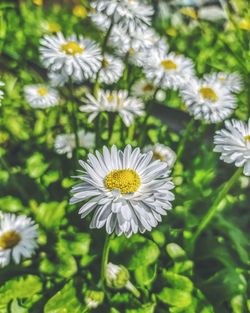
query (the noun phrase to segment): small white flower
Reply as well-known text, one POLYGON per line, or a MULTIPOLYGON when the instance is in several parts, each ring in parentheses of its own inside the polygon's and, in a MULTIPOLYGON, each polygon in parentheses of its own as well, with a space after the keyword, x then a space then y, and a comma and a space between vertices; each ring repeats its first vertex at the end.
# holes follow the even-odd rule
POLYGON ((69 80, 69 76, 67 75, 62 71, 56 71, 54 72, 49 72, 48 75, 49 80, 52 87, 61 87, 65 85, 69 80))
POLYGON ((111 84, 116 82, 119 80, 123 73, 124 65, 122 61, 118 58, 114 57, 110 55, 105 54, 103 59, 102 64, 101 70, 100 70, 98 79, 100 83, 111 84))
MULTIPOLYGON (((72 153, 76 146, 76 142, 75 135, 73 134, 61 134, 56 136, 54 145, 55 149, 58 154, 66 154, 68 158, 72 158, 72 153)), ((93 148, 95 139, 95 134, 93 133, 83 131, 85 130, 81 130, 78 132, 79 146, 87 149, 92 148, 93 148)))
MULTIPOLYGON (((0 89, 0 106, 1 104, 1 100, 2 100, 4 96, 4 92, 0 89)), ((5 85, 1 80, 0 82, 0 88, 5 85)))
POLYGON ((93 10, 89 15, 93 23, 100 29, 104 31, 107 31, 109 28, 111 24, 111 20, 110 16, 107 16, 106 14, 99 12, 94 9, 93 10))
POLYGON ((176 55, 174 52, 168 53, 162 49, 156 49, 154 48, 148 51, 148 56, 147 61, 144 66, 144 71, 148 79, 154 81, 154 84, 166 88, 172 88, 176 89, 180 87, 187 81, 194 76, 194 66, 192 60, 181 55, 176 55))
POLYGON ((28 85, 24 87, 24 92, 26 101, 34 108, 38 108, 43 109, 47 108, 52 107, 58 104, 59 100, 59 95, 58 91, 48 86, 40 84, 36 85, 28 85))
POLYGON ((190 113, 197 119, 202 119, 209 123, 217 123, 222 121, 229 117, 232 113, 236 106, 236 100, 234 95, 230 93, 228 89, 222 86, 220 82, 193 79, 181 89, 181 94, 184 102, 187 106, 190 113))
POLYGON ((70 77, 74 81, 81 81, 85 79, 91 78, 99 69, 101 65, 101 52, 100 48, 96 44, 96 43, 88 39, 84 39, 81 37, 78 39, 75 34, 68 38, 65 38, 61 32, 56 35, 46 35, 41 41, 41 45, 40 50, 41 54, 41 58, 44 66, 53 72, 59 71, 64 75, 70 77))
POLYGON ((153 96, 154 93, 156 88, 155 88, 154 84, 145 79, 142 79, 138 81, 133 85, 132 90, 133 95, 134 95, 137 97, 139 97, 147 99, 153 96))
POLYGON ((13 260, 18 265, 21 261, 22 257, 26 258, 30 258, 34 251, 37 246, 36 237, 37 239, 37 227, 31 219, 27 217, 23 216, 17 216, 13 214, 2 214, 0 217, 0 266, 4 267, 9 264, 13 260))
POLYGON ((214 142, 215 146, 214 151, 221 153, 220 159, 227 163, 235 163, 235 167, 244 167, 243 171, 246 176, 250 176, 250 118, 247 123, 241 122, 243 121, 233 119, 233 120, 225 122, 225 129, 220 130, 216 132, 216 134, 214 138, 214 142))
POLYGON ((169 176, 169 172, 167 163, 156 160, 152 160, 153 152, 141 153, 139 147, 133 150, 129 144, 123 151, 119 150, 113 145, 110 151, 107 147, 103 147, 103 156, 100 152, 96 151, 96 156, 90 153, 86 162, 78 161, 84 170, 78 177, 82 182, 72 188, 73 196, 69 202, 72 204, 85 201, 79 211, 83 219, 85 217, 94 210, 94 215, 89 228, 101 228, 105 226, 108 234, 115 232, 118 236, 124 233, 126 237, 139 232, 151 231, 158 223, 162 221, 162 215, 166 215, 167 210, 172 208, 171 202, 174 198, 174 194, 170 191, 174 186, 169 176))
POLYGON ((120 56, 128 58, 130 62, 138 66, 142 66, 146 61, 147 55, 148 57, 148 52, 149 48, 153 47, 156 49, 162 49, 164 50, 168 48, 164 41, 150 28, 146 26, 140 28, 135 31, 130 31, 128 34, 126 31, 122 26, 123 25, 118 24, 113 27, 109 40, 110 44, 114 46, 117 50, 116 51, 120 56))
POLYGON ((158 143, 153 146, 146 146, 144 149, 145 152, 150 151, 154 152, 153 153, 153 157, 155 160, 159 160, 168 164, 169 168, 172 168, 176 160, 176 155, 174 151, 169 147, 166 146, 158 143))
POLYGON ((90 94, 87 93, 85 101, 86 105, 82 105, 79 110, 83 112, 91 113, 89 117, 89 122, 92 122, 100 112, 117 112, 121 117, 125 125, 128 127, 130 126, 136 116, 142 116, 144 113, 143 108, 144 110, 144 105, 140 99, 133 97, 129 97, 127 91, 123 90, 115 91, 103 90, 99 90, 96 98, 90 94))
POLYGON ((112 16, 116 25, 119 21, 123 26, 123 27, 132 31, 139 27, 144 26, 145 24, 149 25, 151 22, 151 16, 154 14, 153 7, 149 5, 142 1, 134 0, 96 0, 92 5, 94 9, 99 12, 104 13, 108 16, 112 16))
POLYGON ((241 76, 237 73, 229 73, 220 72, 216 73, 213 73, 204 75, 204 80, 210 82, 214 82, 221 83, 223 87, 227 88, 230 92, 234 92, 237 93, 241 91, 243 87, 243 84, 241 76))

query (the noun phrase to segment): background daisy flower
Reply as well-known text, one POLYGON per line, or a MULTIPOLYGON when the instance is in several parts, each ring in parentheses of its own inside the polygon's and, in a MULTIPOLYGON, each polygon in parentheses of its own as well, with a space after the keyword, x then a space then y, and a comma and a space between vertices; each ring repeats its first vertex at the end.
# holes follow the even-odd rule
POLYGON ((229 73, 219 72, 217 73, 213 73, 204 75, 204 80, 210 82, 220 83, 223 87, 227 88, 230 92, 234 92, 237 93, 241 91, 243 87, 243 84, 241 76, 237 73, 229 73))
POLYGON ((176 89, 180 87, 187 81, 194 76, 194 66, 192 60, 181 55, 177 55, 173 52, 169 53, 166 52, 167 48, 165 50, 152 48, 148 53, 148 57, 146 63, 145 61, 144 70, 145 74, 148 79, 153 81, 155 85, 158 85, 165 88, 171 88, 176 89))
POLYGON ((243 171, 246 176, 250 176, 250 118, 247 123, 241 122, 243 121, 233 119, 233 120, 225 122, 225 128, 216 132, 216 134, 214 138, 214 142, 215 146, 214 151, 221 153, 220 159, 227 163, 234 163, 236 167, 243 167, 243 171))
POLYGON ((133 97, 128 96, 128 92, 124 90, 115 91, 103 90, 99 90, 96 98, 90 94, 86 94, 86 99, 84 100, 85 104, 80 107, 80 111, 88 113, 91 113, 88 120, 92 122, 100 112, 114 112, 118 113, 121 117, 125 125, 128 127, 130 126, 136 116, 142 116, 144 113, 144 105, 140 99, 133 97))
POLYGON ((159 143, 156 143, 156 144, 152 146, 152 145, 147 146, 144 148, 144 152, 152 151, 153 153, 153 157, 155 160, 159 160, 168 164, 169 168, 171 168, 173 167, 176 160, 176 155, 174 151, 169 147, 159 143))
POLYGON ((29 218, 25 216, 17 216, 14 214, 2 214, 0 217, 0 266, 4 267, 9 264, 13 260, 17 264, 21 262, 21 257, 27 258, 31 257, 37 245, 36 238, 37 240, 37 227, 33 221, 29 218))
POLYGON ((105 54, 103 59, 102 62, 102 66, 99 72, 98 77, 99 82, 107 84, 111 84, 117 82, 123 74, 124 66, 123 62, 118 58, 107 54, 105 54))
POLYGON ((59 33, 55 35, 47 35, 42 38, 41 43, 40 49, 41 57, 43 65, 51 71, 62 71, 63 74, 69 76, 72 80, 77 81, 81 81, 85 79, 91 78, 99 69, 101 65, 101 51, 95 42, 88 39, 83 39, 83 37, 79 37, 79 40, 75 34, 67 38, 64 37, 62 33, 59 33))
POLYGON ((219 82, 204 80, 200 80, 193 79, 189 83, 184 85, 181 90, 181 93, 183 101, 187 106, 189 111, 194 117, 196 119, 202 119, 208 123, 217 123, 222 121, 229 117, 233 112, 237 105, 235 96, 226 88, 222 86, 219 82))
POLYGON ((91 228, 101 228, 105 226, 107 233, 110 234, 115 231, 118 236, 124 233, 127 238, 134 233, 149 231, 162 221, 162 215, 166 215, 166 211, 172 208, 171 201, 175 199, 173 193, 170 191, 174 186, 169 177, 168 164, 157 160, 152 160, 153 152, 141 153, 139 147, 133 150, 129 144, 123 151, 119 150, 114 145, 110 151, 107 147, 103 147, 103 155, 96 150, 96 156, 90 153, 86 162, 78 161, 84 170, 78 177, 82 182, 71 189, 73 196, 70 201, 71 204, 86 201, 80 209, 79 212, 83 218, 93 211, 95 212, 90 225, 91 228))
POLYGON ((52 107, 58 104, 59 100, 59 95, 58 91, 53 88, 50 87, 42 84, 37 84, 39 85, 28 85, 24 87, 24 93, 26 101, 34 108, 38 108, 43 109, 47 108, 52 107))

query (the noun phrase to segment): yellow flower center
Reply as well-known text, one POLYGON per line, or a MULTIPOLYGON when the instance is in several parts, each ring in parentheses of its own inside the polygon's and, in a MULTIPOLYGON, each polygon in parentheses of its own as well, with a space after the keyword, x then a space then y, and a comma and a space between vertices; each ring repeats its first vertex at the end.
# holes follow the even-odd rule
POLYGON ((248 31, 250 31, 250 21, 245 19, 242 19, 239 24, 240 29, 248 31))
POLYGON ((166 70, 173 70, 177 69, 177 65, 171 60, 170 59, 166 59, 162 61, 161 64, 164 68, 166 70))
POLYGON ((153 91, 154 90, 154 86, 152 84, 148 83, 149 84, 144 85, 142 89, 143 91, 148 92, 153 91))
POLYGON ((14 247, 20 242, 21 238, 21 237, 17 232, 13 231, 9 231, 0 236, 0 250, 3 249, 10 249, 14 247))
POLYGON ((60 25, 58 23, 54 22, 50 22, 49 24, 48 22, 48 32, 53 33, 59 32, 61 29, 60 25))
POLYGON ((73 56, 84 51, 84 47, 83 49, 78 43, 73 41, 70 41, 66 43, 61 45, 61 50, 67 54, 69 55, 73 55, 73 56))
POLYGON ((181 9, 180 8, 180 13, 182 13, 182 14, 187 16, 193 19, 197 19, 198 17, 198 15, 195 9, 191 7, 185 7, 181 9))
POLYGON ((111 102, 114 100, 114 95, 110 94, 107 98, 108 101, 111 102))
POLYGON ((201 87, 199 91, 203 98, 207 100, 209 100, 213 102, 217 101, 218 100, 218 96, 217 95, 213 89, 209 87, 201 87))
POLYGON ((44 96, 48 94, 48 89, 45 87, 40 87, 37 89, 37 93, 41 96, 44 96))
POLYGON ((129 50, 129 54, 130 56, 134 56, 135 54, 135 49, 131 48, 129 50))
POLYGON ((153 158, 157 160, 164 161, 165 161, 165 157, 159 153, 157 152, 153 152, 153 158))
POLYGON ((112 190, 119 190, 123 194, 132 193, 136 192, 139 188, 141 184, 140 178, 139 176, 134 170, 130 169, 126 169, 124 170, 114 170, 109 173, 105 178, 105 185, 107 189, 112 190))
POLYGON ((85 18, 87 15, 88 14, 86 8, 84 6, 80 5, 76 5, 73 9, 73 15, 75 15, 77 17, 81 18, 85 18))
POLYGON ((250 135, 247 135, 244 137, 245 141, 249 141, 250 143, 250 135))
POLYGON ((104 68, 108 67, 109 63, 107 59, 103 59, 102 64, 103 69, 104 68))

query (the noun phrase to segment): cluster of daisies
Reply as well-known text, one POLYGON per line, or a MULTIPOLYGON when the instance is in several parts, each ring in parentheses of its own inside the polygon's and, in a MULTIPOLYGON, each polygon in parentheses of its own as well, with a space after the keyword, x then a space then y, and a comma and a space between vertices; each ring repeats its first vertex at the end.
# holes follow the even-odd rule
MULTIPOLYGON (((126 127, 130 126, 136 118, 142 116, 146 109, 145 102, 156 97, 159 90, 173 89, 178 91, 189 113, 196 119, 200 119, 210 123, 217 123, 225 120, 232 114, 237 104, 235 93, 241 92, 242 84, 239 74, 216 73, 204 75, 202 79, 196 77, 192 60, 182 55, 170 52, 167 43, 150 26, 154 10, 147 2, 136 0, 97 0, 92 3, 90 17, 93 22, 106 31, 102 47, 92 40, 74 35, 67 38, 61 33, 54 35, 45 35, 41 42, 40 50, 42 63, 48 70, 49 83, 36 85, 25 86, 24 93, 27 101, 32 107, 43 109, 54 106, 60 103, 59 87, 87 83, 94 87, 92 93, 87 93, 78 111, 88 115, 89 124, 102 112, 119 114, 126 127), (127 64, 141 68, 144 77, 132 84, 128 90, 115 90, 106 85, 116 84, 124 76, 127 64), (106 52, 106 44, 114 49, 114 56, 106 52)), ((119 236, 123 234, 127 237, 139 232, 151 231, 158 224, 171 208, 174 195, 171 191, 174 187, 170 174, 176 160, 176 155, 170 148, 159 144, 147 146, 142 150, 127 145, 123 150, 118 150, 114 144, 110 149, 104 146, 102 152, 89 153, 86 161, 79 161, 82 168, 78 177, 81 182, 72 188, 71 204, 83 202, 79 212, 82 218, 93 212, 90 228, 105 228, 108 234, 114 233, 119 236)), ((18 264, 22 256, 29 258, 36 246, 36 227, 30 219, 7 214, 2 216, 0 220, 0 264, 4 266, 12 259, 18 264)), ((244 167, 244 175, 250 175, 250 118, 248 123, 234 120, 226 122, 226 129, 218 130, 215 136, 215 151, 221 153, 221 158, 228 163, 234 163, 239 167, 244 167)), ((90 149, 94 147, 95 135, 82 129, 76 134, 60 134, 55 139, 55 148, 58 153, 71 157, 76 145, 90 149)))

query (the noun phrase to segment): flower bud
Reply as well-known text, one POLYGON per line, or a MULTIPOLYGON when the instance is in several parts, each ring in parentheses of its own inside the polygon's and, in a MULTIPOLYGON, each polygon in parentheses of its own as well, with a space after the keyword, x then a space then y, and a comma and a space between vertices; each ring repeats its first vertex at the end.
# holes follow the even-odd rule
POLYGON ((102 291, 88 290, 86 293, 85 298, 84 300, 86 305, 88 309, 94 309, 96 308, 103 303, 104 297, 104 293, 102 291))

